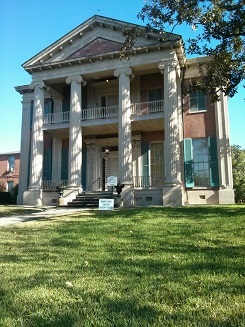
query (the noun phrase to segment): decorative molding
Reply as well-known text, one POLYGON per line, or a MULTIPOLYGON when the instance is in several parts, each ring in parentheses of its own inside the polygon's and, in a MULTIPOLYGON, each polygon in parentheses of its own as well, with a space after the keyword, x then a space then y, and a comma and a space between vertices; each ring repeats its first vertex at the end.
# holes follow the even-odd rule
POLYGON ((132 73, 133 73, 131 68, 129 67, 125 68, 117 69, 114 71, 114 76, 117 77, 118 77, 122 74, 124 74, 128 76, 132 75, 132 73))
POLYGON ((82 76, 78 75, 74 75, 76 76, 70 76, 66 78, 66 82, 67 84, 71 84, 73 82, 81 83, 83 87, 84 86, 88 83, 84 80, 83 80, 82 76))
POLYGON ((35 87, 39 87, 40 89, 44 88, 46 90, 48 89, 47 85, 42 81, 38 82, 35 82, 30 84, 29 87, 32 91, 33 89, 34 91, 35 87))
POLYGON ((163 75, 164 72, 164 70, 166 67, 170 67, 175 68, 179 66, 178 61, 174 60, 165 60, 161 61, 158 65, 158 67, 163 75))

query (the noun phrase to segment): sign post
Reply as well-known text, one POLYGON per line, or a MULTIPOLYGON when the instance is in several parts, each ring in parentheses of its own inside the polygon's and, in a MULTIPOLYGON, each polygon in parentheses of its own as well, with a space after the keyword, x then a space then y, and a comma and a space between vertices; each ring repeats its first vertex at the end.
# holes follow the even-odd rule
POLYGON ((108 186, 116 186, 117 184, 117 177, 115 176, 109 176, 107 180, 108 186))
POLYGON ((114 208, 114 199, 99 199, 99 210, 102 210, 102 214, 103 216, 103 211, 106 210, 113 210, 114 208))

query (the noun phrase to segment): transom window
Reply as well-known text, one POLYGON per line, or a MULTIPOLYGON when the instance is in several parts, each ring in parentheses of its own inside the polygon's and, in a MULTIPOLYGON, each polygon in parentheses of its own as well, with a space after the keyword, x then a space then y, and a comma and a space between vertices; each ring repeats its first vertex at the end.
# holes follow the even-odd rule
POLYGON ((205 111, 207 110, 206 105, 206 95, 204 93, 200 92, 193 92, 191 93, 190 94, 190 111, 193 112, 201 111, 205 111))

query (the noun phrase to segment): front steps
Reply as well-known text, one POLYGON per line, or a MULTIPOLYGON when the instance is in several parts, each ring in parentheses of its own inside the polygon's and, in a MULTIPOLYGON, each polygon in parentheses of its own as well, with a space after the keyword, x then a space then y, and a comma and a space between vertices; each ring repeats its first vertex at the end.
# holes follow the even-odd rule
POLYGON ((109 191, 93 191, 89 192, 84 192, 80 195, 76 195, 78 196, 72 201, 67 204, 70 207, 81 207, 94 208, 98 208, 99 206, 99 199, 113 199, 113 192, 109 191))

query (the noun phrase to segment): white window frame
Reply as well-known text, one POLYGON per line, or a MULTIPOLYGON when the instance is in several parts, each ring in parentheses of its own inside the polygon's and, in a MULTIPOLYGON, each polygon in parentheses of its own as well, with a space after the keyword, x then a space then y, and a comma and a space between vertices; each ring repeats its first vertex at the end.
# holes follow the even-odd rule
POLYGON ((189 95, 189 112, 192 113, 198 113, 207 111, 207 108, 206 97, 205 93, 201 92, 191 92, 189 95), (204 100, 204 107, 201 107, 199 110, 199 102, 200 100, 204 100), (196 105, 195 107, 191 105, 192 100, 194 100, 196 101, 196 105))

